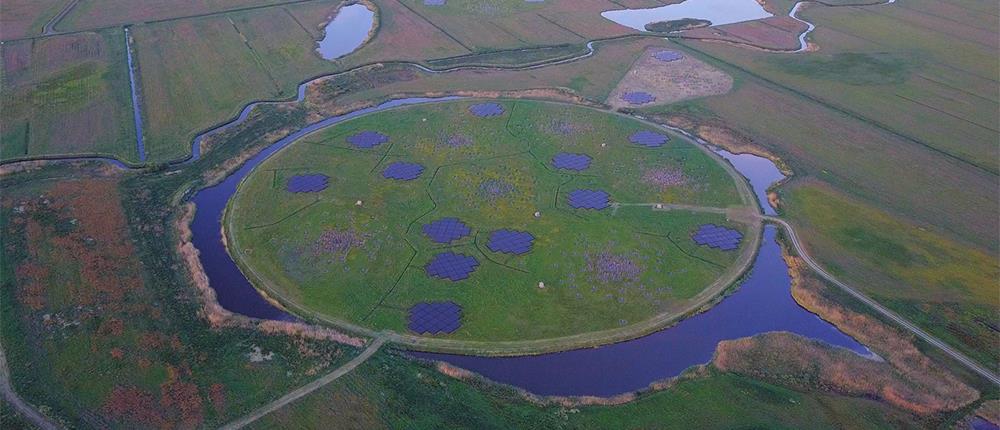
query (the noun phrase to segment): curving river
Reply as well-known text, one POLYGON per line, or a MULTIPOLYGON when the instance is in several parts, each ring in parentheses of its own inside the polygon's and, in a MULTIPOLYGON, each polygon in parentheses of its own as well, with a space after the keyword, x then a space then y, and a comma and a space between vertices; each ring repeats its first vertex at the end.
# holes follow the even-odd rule
MULTIPOLYGON (((474 371, 496 381, 513 385, 542 395, 612 395, 640 389, 655 381, 680 374, 685 368, 709 362, 717 342, 772 331, 788 331, 850 349, 862 355, 869 355, 867 348, 796 304, 790 294, 790 280, 778 246, 774 239, 775 227, 769 226, 764 229, 764 242, 748 277, 736 291, 706 312, 686 319, 674 326, 634 340, 599 347, 533 356, 498 358, 426 353, 412 353, 415 357, 445 361, 474 371)), ((297 319, 264 299, 243 275, 223 245, 221 220, 227 203, 234 194, 239 183, 253 168, 279 150, 310 133, 361 115, 405 105, 453 100, 459 97, 409 98, 390 101, 377 106, 318 121, 270 145, 218 184, 198 191, 192 199, 198 208, 192 223, 193 243, 200 252, 199 258, 221 305, 228 310, 252 317, 287 321, 297 319)), ((758 195, 772 183, 753 178, 765 178, 770 169, 775 169, 768 159, 751 163, 733 163, 750 181, 758 195)))

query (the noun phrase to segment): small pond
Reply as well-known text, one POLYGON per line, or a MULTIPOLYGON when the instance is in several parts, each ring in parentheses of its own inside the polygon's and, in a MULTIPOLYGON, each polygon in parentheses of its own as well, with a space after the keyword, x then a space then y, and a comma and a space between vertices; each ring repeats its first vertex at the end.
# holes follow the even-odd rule
POLYGON ((645 31, 645 25, 656 22, 680 20, 684 18, 710 21, 714 26, 766 18, 774 15, 769 13, 755 0, 686 0, 680 3, 653 8, 604 11, 601 15, 605 18, 625 26, 641 31, 645 31))
POLYGON ((770 186, 785 179, 785 176, 772 161, 766 158, 750 154, 735 154, 719 148, 713 148, 714 151, 722 157, 730 162, 742 175, 748 179, 761 207, 766 215, 776 215, 776 211, 771 206, 768 201, 767 190, 770 186))
POLYGON ((324 29, 324 38, 318 42, 317 52, 326 60, 333 60, 345 56, 360 47, 366 40, 374 24, 375 13, 362 4, 354 4, 342 7, 324 29))

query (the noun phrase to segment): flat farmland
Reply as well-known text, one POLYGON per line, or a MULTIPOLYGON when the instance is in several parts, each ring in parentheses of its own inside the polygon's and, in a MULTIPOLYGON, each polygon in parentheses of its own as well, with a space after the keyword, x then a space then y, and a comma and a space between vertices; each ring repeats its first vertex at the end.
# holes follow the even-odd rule
POLYGON ((995 256, 988 251, 956 241, 902 218, 871 207, 817 181, 800 181, 780 191, 788 213, 812 253, 838 276, 850 279, 878 301, 916 321, 939 337, 954 345, 958 345, 982 363, 997 363, 1000 358, 1000 344, 990 323, 996 316, 996 280, 1000 275, 1000 267, 995 256))
MULTIPOLYGON (((339 60, 345 67, 376 61, 421 61, 427 59, 449 57, 470 53, 470 51, 401 2, 394 0, 376 1, 378 8, 378 28, 375 37, 354 53, 339 60)), ((310 9, 303 7, 288 9, 304 23, 310 18, 314 18, 320 14, 303 15, 310 9)), ((317 30, 320 24, 316 24, 317 30)))
POLYGON ((132 118, 124 34, 120 29, 89 32, 5 43, 0 48, 3 58, 3 119, 0 125, 0 160, 51 155, 78 154, 100 154, 132 161, 138 161, 132 118))
POLYGON ((708 43, 691 43, 695 47, 716 57, 838 108, 906 137, 915 145, 928 147, 945 155, 993 173, 1000 171, 997 161, 1000 156, 998 141, 1000 110, 995 89, 1000 68, 996 58, 998 35, 996 25, 989 31, 930 14, 933 9, 918 1, 906 3, 906 9, 893 5, 854 7, 809 7, 803 13, 804 17, 814 21, 818 27, 811 40, 819 46, 819 52, 802 56, 785 56, 708 43))
POLYGON ((47 21, 58 14, 62 7, 72 0, 8 0, 0 4, 0 40, 7 40, 26 37, 41 34, 47 21))
POLYGON ((76 31, 84 29, 91 29, 124 24, 132 24, 191 16, 196 16, 271 5, 300 3, 304 0, 188 0, 184 1, 166 0, 146 0, 139 2, 128 0, 81 0, 55 27, 61 31, 76 31))
POLYGON ((246 104, 257 99, 281 99, 293 97, 297 83, 313 75, 334 71, 334 65, 321 59, 315 52, 316 35, 308 29, 315 28, 334 10, 339 2, 331 0, 301 5, 316 14, 308 21, 297 20, 293 14, 298 6, 276 7, 228 14, 134 26, 133 30, 142 76, 147 139, 146 146, 151 160, 164 161, 187 156, 196 133, 235 115, 246 104))
POLYGON ((498 49, 566 43, 578 43, 591 39, 617 36, 632 33, 631 29, 618 25, 600 16, 601 11, 620 8, 620 6, 605 0, 559 1, 532 3, 517 1, 465 2, 452 2, 439 6, 424 5, 421 0, 390 0, 403 2, 412 11, 425 19, 460 43, 470 51, 485 51, 498 49))
POLYGON ((348 103, 381 98, 391 94, 417 94, 459 91, 483 92, 540 89, 567 89, 585 98, 598 102, 605 100, 638 57, 646 49, 652 47, 668 47, 673 45, 662 39, 641 38, 603 42, 595 45, 595 53, 590 57, 573 62, 531 70, 482 71, 467 70, 438 74, 419 73, 419 79, 394 82, 348 94, 337 100, 338 103, 348 103))

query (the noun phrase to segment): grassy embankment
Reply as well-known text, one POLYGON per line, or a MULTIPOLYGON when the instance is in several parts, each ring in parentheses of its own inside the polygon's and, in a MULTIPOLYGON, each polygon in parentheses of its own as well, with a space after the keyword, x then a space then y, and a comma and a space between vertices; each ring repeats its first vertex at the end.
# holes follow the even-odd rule
POLYGON ((821 48, 821 52, 794 56, 751 51, 713 43, 683 42, 687 46, 705 55, 738 78, 735 91, 727 95, 656 109, 663 116, 679 115, 700 122, 721 123, 782 159, 797 175, 787 189, 779 189, 784 214, 804 229, 801 236, 820 262, 844 281, 883 301, 887 306, 985 364, 997 364, 996 298, 985 289, 996 283, 997 223, 996 135, 997 99, 996 62, 991 58, 988 17, 974 17, 972 2, 944 5, 934 2, 919 1, 867 8, 809 8, 805 14, 820 26, 812 38, 821 48), (958 17, 969 17, 968 25, 952 21, 958 17), (969 49, 949 49, 951 42, 969 49))
POLYGON ((683 378, 665 390, 644 394, 632 402, 615 406, 561 406, 557 404, 539 405, 524 400, 516 391, 474 379, 462 381, 443 375, 431 366, 411 362, 391 352, 381 352, 346 377, 262 419, 250 428, 294 427, 299 428, 322 428, 333 421, 348 429, 377 428, 477 428, 482 429, 507 428, 603 429, 626 428, 728 428, 739 427, 780 428, 890 428, 931 425, 934 421, 924 421, 867 399, 846 397, 820 391, 796 391, 733 374, 710 369, 683 378))
POLYGON ((2 106, 4 114, 0 128, 0 160, 73 154, 86 155, 104 155, 134 162, 138 161, 131 107, 124 35, 121 30, 108 29, 97 33, 89 32, 5 43, 0 49, 3 57, 2 106))
POLYGON ((664 202, 723 208, 739 204, 739 196, 727 173, 699 149, 678 140, 658 149, 643 149, 626 142, 632 132, 645 128, 636 122, 586 109, 529 102, 504 102, 507 111, 502 117, 479 119, 466 112, 470 101, 406 108, 356 119, 311 136, 261 165, 246 181, 231 206, 226 224, 244 265, 259 275, 262 286, 309 310, 371 328, 406 332, 406 310, 418 301, 450 299, 463 306, 463 328, 450 337, 471 340, 529 340, 613 328, 640 321, 657 314, 685 309, 691 299, 725 271, 739 254, 696 246, 688 237, 703 222, 731 225, 722 214, 651 211, 649 207, 625 207, 598 212, 568 208, 565 195, 575 189, 604 189, 620 204, 664 202), (443 217, 458 217, 472 228, 470 237, 449 246, 448 250, 476 257, 482 264, 467 281, 454 282, 429 278, 422 269, 441 248, 424 237, 420 226, 443 217), (530 255, 512 256, 488 250, 489 232, 505 228, 530 231, 536 238, 530 255), (284 185, 293 174, 323 173, 330 177, 330 188, 318 193, 291 194, 284 185), (563 151, 585 153, 595 158, 590 168, 579 174, 557 172, 548 165, 553 155, 563 151), (382 178, 382 169, 394 161, 421 163, 426 169, 418 180, 402 182, 382 178), (369 151, 356 151, 344 138, 363 130, 377 130, 391 137, 390 143, 369 151), (329 233, 352 237, 348 250, 317 252, 316 245, 329 233), (677 174, 678 184, 654 184, 649 177, 658 174, 677 174), (448 140, 462 141, 450 148, 448 140))

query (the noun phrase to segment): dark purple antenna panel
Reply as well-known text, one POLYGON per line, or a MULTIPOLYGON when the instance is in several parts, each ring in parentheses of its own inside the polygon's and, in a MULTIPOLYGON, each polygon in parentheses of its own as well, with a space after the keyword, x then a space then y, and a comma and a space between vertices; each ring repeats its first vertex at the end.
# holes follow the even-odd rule
POLYGON ((488 103, 481 103, 470 106, 469 111, 474 115, 478 117, 492 117, 502 115, 504 112, 504 108, 499 104, 490 102, 488 103))
POLYGON ((305 193, 322 191, 328 187, 329 180, 328 176, 321 174, 304 174, 290 177, 286 185, 287 191, 295 193, 305 193))
POLYGON ((414 305, 409 309, 408 322, 408 327, 410 331, 420 334, 431 334, 452 333, 461 327, 462 311, 462 307, 451 301, 444 302, 421 302, 414 305))
POLYGON ((389 141, 389 137, 387 135, 374 131, 364 131, 347 137, 347 142, 356 147, 366 149, 373 148, 389 141))
POLYGON ((438 219, 422 226, 423 233, 429 237, 433 242, 440 243, 449 243, 469 235, 471 231, 470 227, 457 218, 451 217, 438 219))
POLYGON ((382 173, 384 178, 404 181, 408 181, 418 178, 424 170, 423 166, 417 163, 399 162, 393 162, 384 169, 382 173))
POLYGON ((662 50, 664 51, 659 51, 653 54, 653 57, 662 62, 671 62, 679 60, 683 58, 683 54, 679 52, 670 50, 662 50))
POLYGON ((552 166, 559 169, 579 171, 586 170, 590 166, 592 159, 591 157, 585 154, 569 153, 563 152, 555 155, 551 161, 552 166))
POLYGON ((656 99, 653 95, 646 92, 638 91, 625 92, 627 93, 622 94, 621 99, 633 105, 640 105, 650 103, 656 100, 656 99))
POLYGON ((474 272, 479 265, 478 261, 475 257, 451 252, 438 253, 424 268, 428 276, 449 280, 454 282, 466 279, 474 272))
POLYGON ((738 249, 743 235, 737 230, 711 224, 702 224, 698 229, 691 237, 696 244, 726 251, 730 251, 738 249))
POLYGON ((666 135, 646 130, 642 130, 634 133, 628 137, 631 143, 646 147, 652 148, 659 147, 665 144, 670 138, 666 135))
POLYGON ((491 233, 487 246, 492 252, 512 254, 519 255, 527 253, 532 249, 534 236, 527 232, 505 229, 501 229, 491 233))
POLYGON ((610 206, 610 197, 607 192, 600 190, 578 189, 569 193, 568 202, 571 207, 579 209, 589 209, 600 210, 610 206))

